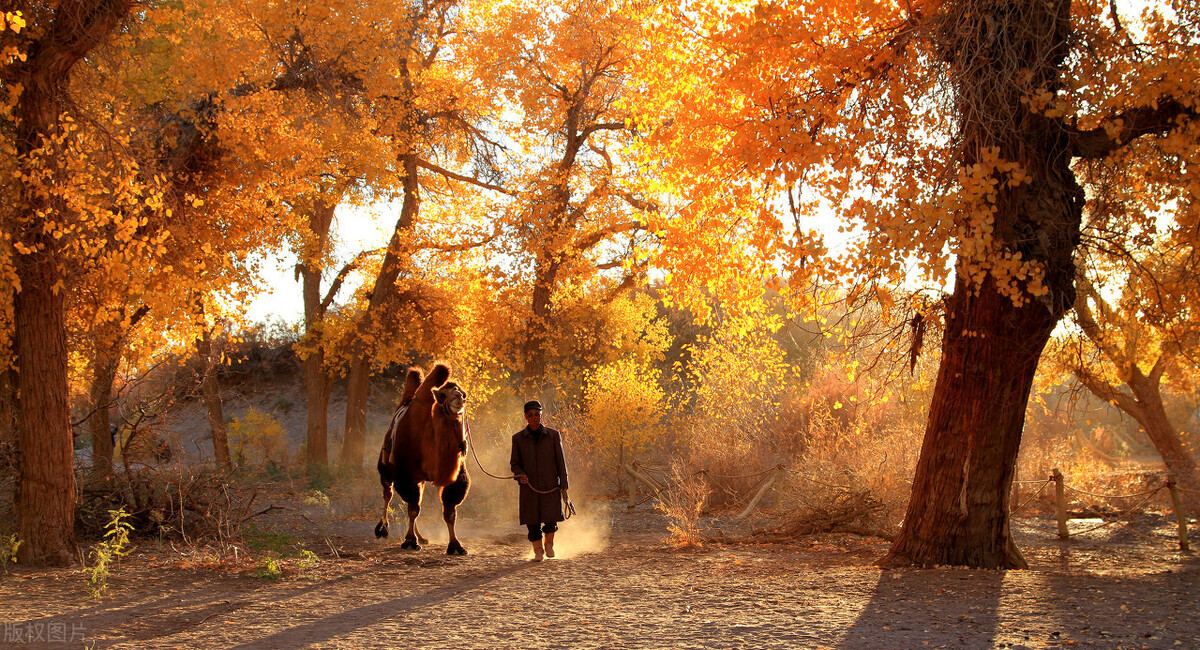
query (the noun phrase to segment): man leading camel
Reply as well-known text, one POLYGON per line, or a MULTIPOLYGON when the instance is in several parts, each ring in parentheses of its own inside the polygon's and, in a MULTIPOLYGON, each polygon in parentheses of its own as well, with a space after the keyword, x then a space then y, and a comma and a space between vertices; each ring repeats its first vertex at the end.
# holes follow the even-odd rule
POLYGON ((520 485, 519 521, 528 528, 528 538, 533 545, 534 561, 541 561, 544 556, 554 557, 554 537, 560 521, 564 521, 562 504, 568 501, 568 479, 560 432, 541 424, 542 405, 536 400, 525 403, 523 412, 528 426, 512 436, 511 470, 520 485))

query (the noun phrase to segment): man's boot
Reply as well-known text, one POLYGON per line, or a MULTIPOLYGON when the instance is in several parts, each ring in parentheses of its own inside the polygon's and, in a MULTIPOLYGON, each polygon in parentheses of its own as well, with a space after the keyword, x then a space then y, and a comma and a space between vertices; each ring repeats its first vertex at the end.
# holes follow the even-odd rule
POLYGON ((545 542, 544 547, 546 556, 550 558, 554 558, 555 556, 553 544, 554 538, 555 533, 551 532, 545 534, 545 542))
POLYGON ((532 542, 534 553, 533 561, 542 561, 544 557, 544 552, 543 543, 540 539, 532 542))

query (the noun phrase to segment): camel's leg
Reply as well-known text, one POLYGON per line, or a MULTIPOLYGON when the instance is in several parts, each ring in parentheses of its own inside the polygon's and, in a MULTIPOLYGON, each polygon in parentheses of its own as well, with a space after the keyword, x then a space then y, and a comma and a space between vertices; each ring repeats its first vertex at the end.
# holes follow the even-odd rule
POLYGON ((457 480, 441 490, 441 499, 443 506, 443 517, 448 529, 449 541, 446 553, 450 555, 463 555, 468 554, 455 535, 456 507, 463 502, 469 488, 469 479, 465 467, 461 467, 457 480))
POLYGON ((389 534, 389 520, 388 511, 392 495, 392 489, 390 485, 384 485, 383 490, 384 499, 382 516, 375 529, 375 534, 377 538, 386 538, 389 534))
POLYGON ((401 547, 403 549, 419 550, 420 546, 416 533, 416 520, 420 512, 420 506, 423 484, 410 480, 397 480, 394 485, 396 490, 407 505, 408 521, 408 529, 401 547))
POLYGON ((390 524, 388 510, 392 496, 392 487, 391 472, 381 462, 378 467, 383 493, 384 502, 382 516, 375 529, 375 536, 378 538, 384 538, 388 537, 390 524))

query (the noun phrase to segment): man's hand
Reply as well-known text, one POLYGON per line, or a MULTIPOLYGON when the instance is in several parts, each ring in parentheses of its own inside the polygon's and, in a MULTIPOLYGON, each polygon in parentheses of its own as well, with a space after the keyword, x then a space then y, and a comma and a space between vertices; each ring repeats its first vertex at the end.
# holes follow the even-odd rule
POLYGON ((523 474, 519 474, 514 477, 520 484, 525 485, 529 485, 529 481, 526 475, 523 474))
POLYGON ((565 503, 569 502, 569 500, 568 493, 566 489, 560 489, 561 494, 564 502, 565 503))

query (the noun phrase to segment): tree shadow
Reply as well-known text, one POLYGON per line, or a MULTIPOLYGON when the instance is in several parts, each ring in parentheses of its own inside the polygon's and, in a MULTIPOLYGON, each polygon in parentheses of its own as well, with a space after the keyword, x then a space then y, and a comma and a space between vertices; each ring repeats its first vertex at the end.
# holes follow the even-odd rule
POLYGON ((518 562, 492 571, 470 576, 439 588, 413 595, 376 602, 340 612, 233 647, 237 649, 298 647, 326 642, 359 629, 369 627, 381 621, 401 615, 407 610, 439 603, 467 591, 475 589, 528 568, 531 564, 527 562, 518 562))
POLYGON ((1042 580, 1047 602, 1052 598, 1054 605, 1046 610, 1042 642, 1078 642, 1116 647, 1196 647, 1200 640, 1200 561, 1195 555, 1179 557, 1176 563, 1163 563, 1160 570, 1153 572, 1129 572, 1120 567, 1104 566, 1109 572, 1099 575, 1085 573, 1075 555, 1091 556, 1065 545, 1060 550, 1061 564, 1070 570, 1045 574, 1042 580))
MULTIPOLYGON (((65 623, 70 630, 79 625, 87 634, 99 630, 111 630, 136 621, 138 628, 123 635, 126 640, 147 640, 171 635, 199 624, 217 615, 234 611, 252 603, 237 597, 237 593, 252 592, 254 588, 252 582, 234 590, 235 594, 223 590, 217 595, 213 594, 212 585, 204 582, 192 584, 182 589, 172 588, 164 595, 144 600, 139 598, 132 602, 118 593, 106 597, 107 601, 61 613, 9 622, 23 628, 54 623, 65 623)), ((331 581, 325 580, 276 594, 257 602, 280 601, 298 597, 327 587, 331 581)), ((334 579, 334 581, 370 574, 371 570, 363 570, 334 579)), ((163 584, 169 584, 174 578, 169 575, 159 578, 163 584)))
POLYGON ((989 647, 997 629, 998 611, 1005 573, 1001 571, 976 571, 960 569, 890 569, 881 572, 867 605, 840 641, 839 647, 850 649, 899 648, 921 647, 925 642, 932 646, 969 647, 989 647))

